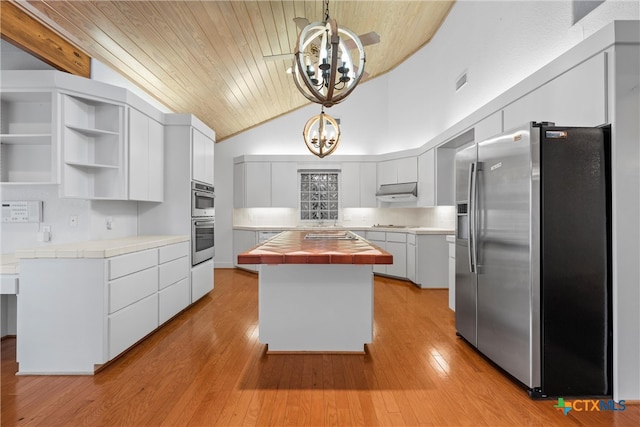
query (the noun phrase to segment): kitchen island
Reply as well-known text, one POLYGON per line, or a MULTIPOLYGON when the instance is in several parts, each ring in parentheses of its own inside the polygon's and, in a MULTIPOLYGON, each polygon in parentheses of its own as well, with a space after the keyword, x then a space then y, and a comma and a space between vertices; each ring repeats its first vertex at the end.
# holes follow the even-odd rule
POLYGON ((238 255, 238 264, 259 264, 259 338, 261 343, 268 344, 268 353, 289 352, 363 352, 365 344, 373 340, 373 264, 393 264, 393 256, 350 231, 294 230, 281 233, 252 249, 238 255))

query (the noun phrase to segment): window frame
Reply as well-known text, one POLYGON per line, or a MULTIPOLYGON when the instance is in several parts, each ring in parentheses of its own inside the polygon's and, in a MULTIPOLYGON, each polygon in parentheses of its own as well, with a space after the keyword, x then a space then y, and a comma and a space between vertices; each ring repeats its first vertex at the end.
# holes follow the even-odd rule
POLYGON ((298 219, 300 223, 337 222, 340 220, 341 171, 337 169, 300 169, 298 173, 298 219), (305 180, 304 175, 326 175, 327 180, 312 180, 314 179, 305 180), (312 203, 327 203, 326 208, 317 207, 313 208, 312 203), (313 200, 314 196, 311 192, 317 192, 316 196, 319 200, 313 200), (335 181, 331 180, 329 175, 335 175, 335 181), (308 182, 308 188, 304 185, 308 182))

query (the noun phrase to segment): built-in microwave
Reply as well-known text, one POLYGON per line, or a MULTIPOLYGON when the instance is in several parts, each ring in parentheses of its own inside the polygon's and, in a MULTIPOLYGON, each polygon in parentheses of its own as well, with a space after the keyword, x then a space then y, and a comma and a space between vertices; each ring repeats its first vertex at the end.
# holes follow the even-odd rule
POLYGON ((192 217, 215 217, 215 194, 214 187, 197 182, 192 182, 192 217))

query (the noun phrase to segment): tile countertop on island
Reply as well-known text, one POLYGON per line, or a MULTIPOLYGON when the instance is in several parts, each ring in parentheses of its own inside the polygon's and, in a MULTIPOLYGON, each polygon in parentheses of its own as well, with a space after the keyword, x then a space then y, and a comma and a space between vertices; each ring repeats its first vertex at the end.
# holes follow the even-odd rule
POLYGON ((303 225, 297 226, 237 226, 233 225, 233 230, 264 231, 268 231, 277 230, 281 231, 320 230, 347 230, 370 231, 399 232, 414 234, 418 235, 425 234, 454 234, 455 230, 451 228, 423 227, 419 226, 336 226, 315 226, 311 225, 307 226, 303 225))
POLYGON ((20 259, 53 258, 108 258, 116 256, 177 243, 190 240, 188 235, 152 235, 150 236, 133 236, 120 238, 77 242, 63 244, 43 246, 30 249, 20 249, 15 252, 15 258, 20 259))
POLYGON ((393 256, 387 252, 348 231, 332 230, 298 230, 286 231, 245 252, 238 254, 238 264, 245 264, 379 264, 393 264, 393 256))

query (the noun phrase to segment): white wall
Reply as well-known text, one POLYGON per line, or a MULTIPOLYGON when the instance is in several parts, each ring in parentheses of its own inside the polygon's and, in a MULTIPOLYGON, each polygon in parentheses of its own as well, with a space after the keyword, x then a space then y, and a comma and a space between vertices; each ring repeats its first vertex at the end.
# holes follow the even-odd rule
POLYGON ((4 40, 0 40, 0 64, 2 70, 54 70, 55 68, 32 56, 25 53, 25 52, 4 40))
POLYGON ((91 201, 79 199, 61 199, 58 195, 58 185, 22 185, 18 186, 2 185, 1 190, 2 200, 43 200, 43 223, 2 223, 1 229, 1 252, 6 253, 21 249, 86 240, 115 238, 133 235, 137 235, 137 202, 127 201, 91 201), (39 242, 36 237, 43 225, 49 225, 51 229, 51 242, 39 242), (112 217, 114 227, 110 230, 106 230, 106 216, 112 217), (75 227, 70 225, 69 218, 72 214, 79 218, 75 227))

